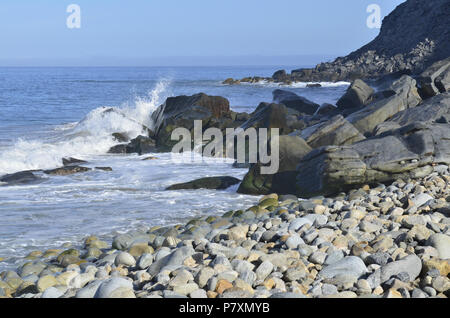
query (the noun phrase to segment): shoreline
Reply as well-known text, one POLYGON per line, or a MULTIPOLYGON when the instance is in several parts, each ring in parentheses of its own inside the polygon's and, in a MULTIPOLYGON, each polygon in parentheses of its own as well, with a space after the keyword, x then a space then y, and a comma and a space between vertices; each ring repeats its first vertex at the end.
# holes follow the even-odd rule
POLYGON ((192 220, 181 226, 151 228, 146 232, 133 232, 116 236, 111 245, 93 236, 86 238, 82 250, 72 248, 62 252, 46 251, 47 261, 41 262, 39 253, 32 253, 36 258, 14 272, 10 271, 1 274, 0 289, 3 297, 37 298, 42 297, 108 298, 112 297, 149 298, 189 297, 194 298, 258 298, 273 297, 296 298, 337 297, 448 297, 449 284, 448 239, 450 221, 448 207, 450 199, 450 173, 447 169, 418 180, 397 180, 391 186, 364 187, 333 198, 318 197, 300 201, 295 196, 273 194, 263 197, 257 205, 245 210, 230 212, 221 217, 210 216, 192 220))

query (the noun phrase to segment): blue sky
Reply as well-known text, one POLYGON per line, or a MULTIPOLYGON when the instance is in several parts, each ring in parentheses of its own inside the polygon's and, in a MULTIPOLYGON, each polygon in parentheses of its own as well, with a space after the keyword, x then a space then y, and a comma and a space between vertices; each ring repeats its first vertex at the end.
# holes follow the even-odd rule
POLYGON ((369 4, 376 3, 381 7, 381 15, 385 16, 405 0, 305 0, 127 0, 0 0, 0 65, 118 65, 219 64, 288 64, 302 56, 308 62, 315 63, 323 59, 345 55, 373 39, 380 29, 370 29, 365 25, 368 14, 365 10, 369 4), (81 29, 69 29, 66 25, 66 7, 71 4, 78 4, 81 9, 81 29))

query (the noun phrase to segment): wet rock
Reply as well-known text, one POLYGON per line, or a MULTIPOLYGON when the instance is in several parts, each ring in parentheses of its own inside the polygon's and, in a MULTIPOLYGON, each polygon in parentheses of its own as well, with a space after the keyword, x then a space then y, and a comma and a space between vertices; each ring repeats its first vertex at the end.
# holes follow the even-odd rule
POLYGON ((49 170, 45 170, 44 173, 50 175, 65 176, 79 173, 83 173, 92 170, 91 168, 84 167, 73 165, 69 166, 67 166, 55 169, 49 170))
POLYGON ((211 177, 203 178, 195 180, 185 183, 176 184, 168 187, 166 190, 183 190, 204 189, 208 189, 223 190, 228 188, 242 181, 234 177, 222 176, 219 177, 211 177))

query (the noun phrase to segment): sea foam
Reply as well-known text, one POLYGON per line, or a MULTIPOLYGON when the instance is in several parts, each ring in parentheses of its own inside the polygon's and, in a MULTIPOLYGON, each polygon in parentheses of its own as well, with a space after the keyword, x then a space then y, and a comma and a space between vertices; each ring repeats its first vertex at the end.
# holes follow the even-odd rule
POLYGON ((120 142, 113 138, 112 134, 117 132, 126 134, 131 139, 146 133, 144 126, 153 129, 153 124, 151 118, 151 114, 163 101, 166 96, 167 87, 171 83, 165 80, 158 83, 145 97, 137 96, 133 105, 123 105, 119 107, 99 107, 88 113, 80 122, 57 126, 53 131, 58 135, 50 140, 32 140, 18 139, 14 145, 3 150, 0 154, 0 175, 10 173, 27 170, 51 169, 61 166, 63 157, 75 157, 81 159, 87 159, 93 155, 99 155, 107 153, 110 148, 120 142))

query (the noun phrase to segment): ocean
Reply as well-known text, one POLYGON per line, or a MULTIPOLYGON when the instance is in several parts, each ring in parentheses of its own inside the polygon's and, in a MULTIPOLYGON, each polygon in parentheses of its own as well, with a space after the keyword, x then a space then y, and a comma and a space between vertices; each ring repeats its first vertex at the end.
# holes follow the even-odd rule
MULTIPOLYGON (((236 194, 237 185, 223 191, 200 190, 194 191, 163 191, 169 185, 202 177, 225 175, 242 178, 248 170, 232 168, 232 162, 210 159, 200 162, 174 163, 169 153, 139 155, 111 155, 106 152, 117 143, 110 135, 115 132, 127 132, 134 137, 141 133, 141 126, 120 116, 102 114, 104 107, 117 107, 131 118, 152 127, 151 114, 168 96, 191 95, 201 92, 226 97, 234 111, 251 113, 260 102, 271 102, 273 89, 280 87, 273 83, 248 84, 229 86, 221 84, 224 79, 251 76, 270 76, 278 69, 294 70, 297 66, 231 67, 85 67, 74 68, 68 67, 0 68, 0 175, 26 170, 52 169, 61 166, 63 157, 73 157, 88 161, 87 167, 112 167, 112 172, 96 170, 68 176, 45 176, 42 183, 17 186, 0 186, 0 258, 6 259, 0 263, 0 270, 17 267, 22 257, 33 251, 61 247, 65 242, 80 246, 85 236, 93 234, 107 240, 124 231, 158 225, 172 225, 197 216, 217 215, 255 203, 259 197, 236 194), (149 155, 159 159, 143 161, 149 155)), ((304 82, 282 87, 318 103, 335 103, 347 88, 348 83, 325 83, 319 88, 308 88, 304 82)))

